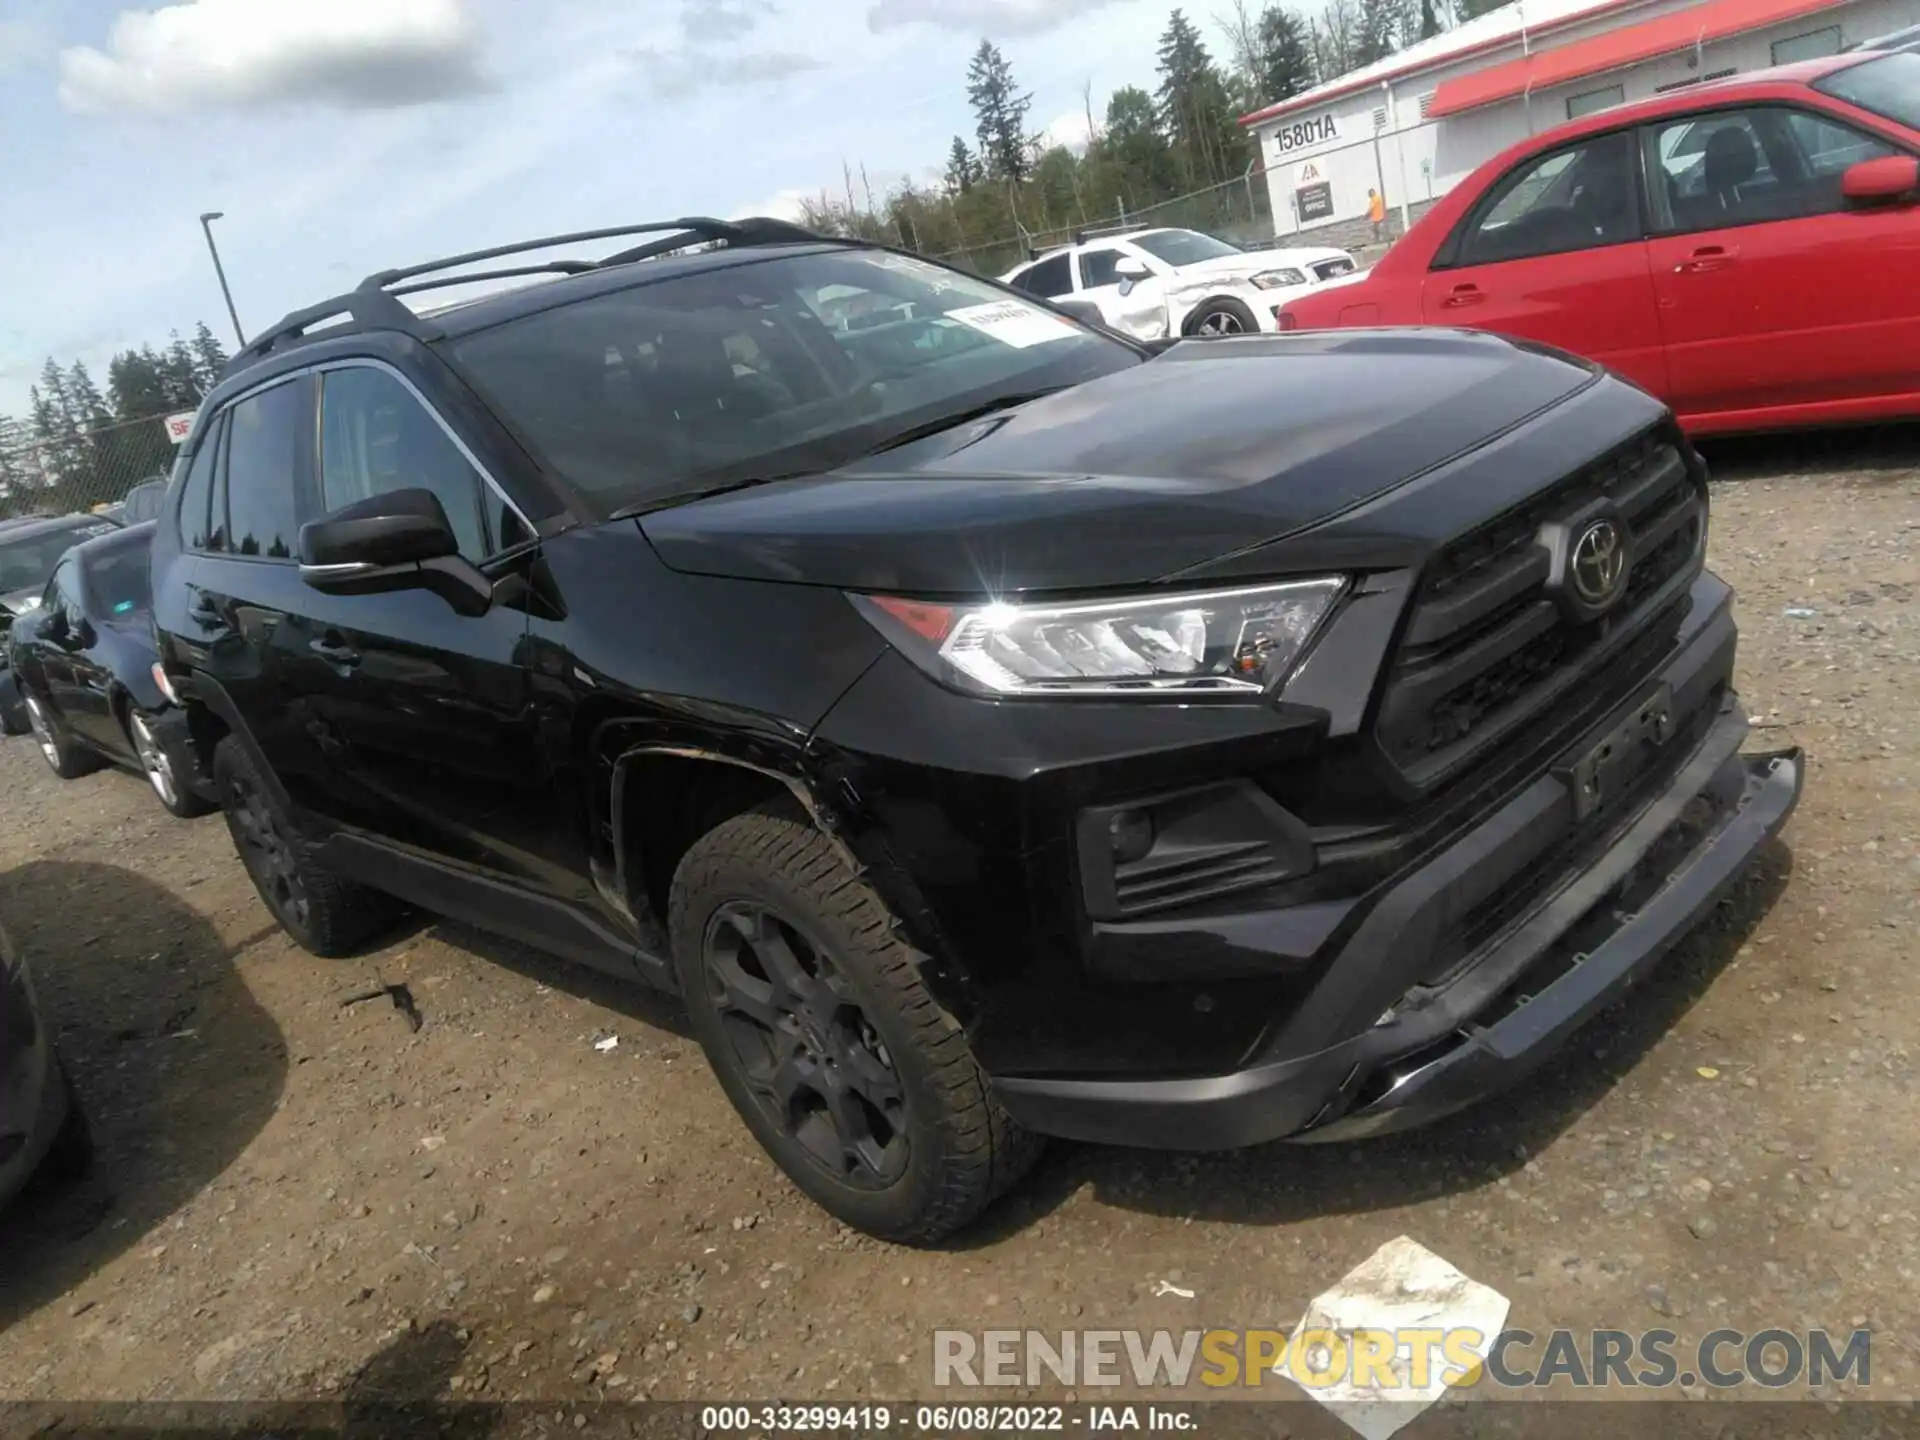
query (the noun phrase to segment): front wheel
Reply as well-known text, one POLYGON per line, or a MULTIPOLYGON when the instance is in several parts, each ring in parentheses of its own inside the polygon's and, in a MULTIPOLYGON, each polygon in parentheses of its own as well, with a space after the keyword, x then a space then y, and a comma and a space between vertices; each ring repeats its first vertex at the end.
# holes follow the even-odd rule
POLYGON ((103 763, 100 757, 76 741, 67 731, 63 723, 45 709, 40 699, 28 692, 24 697, 30 728, 40 751, 55 775, 63 779, 78 778, 99 769, 103 763))
POLYGON ((884 905, 817 829, 779 809, 759 809, 723 821, 693 845, 675 873, 669 905, 675 965, 692 1025, 731 1102, 768 1153, 807 1195, 844 1222, 885 1240, 929 1244, 966 1225, 1032 1166, 1042 1142, 1017 1126, 998 1104, 960 1026, 936 1002, 919 979, 922 956, 900 938, 884 905))
POLYGON ((209 813, 215 807, 192 790, 182 779, 184 768, 157 731, 152 719, 141 711, 129 709, 124 718, 129 739, 152 789, 165 810, 179 818, 192 818, 209 813))
POLYGON ((1216 338, 1235 335, 1254 333, 1260 328, 1251 310, 1239 301, 1229 298, 1224 298, 1209 302, 1199 308, 1188 320, 1186 330, 1188 335, 1203 338, 1216 338))

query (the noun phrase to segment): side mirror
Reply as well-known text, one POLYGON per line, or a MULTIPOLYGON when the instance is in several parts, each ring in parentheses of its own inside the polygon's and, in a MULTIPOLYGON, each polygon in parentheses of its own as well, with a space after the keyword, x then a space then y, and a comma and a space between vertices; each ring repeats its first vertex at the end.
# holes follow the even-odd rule
POLYGON ((1848 168, 1842 176, 1842 194, 1847 201, 1858 204, 1883 204, 1914 200, 1920 189, 1920 161, 1910 156, 1890 156, 1858 163, 1848 168))
POLYGON ((98 637, 93 625, 87 618, 81 617, 76 624, 69 627, 67 643, 72 650, 84 650, 92 647, 98 637))
POLYGON ((348 505, 302 526, 299 537, 300 571, 304 583, 326 594, 365 595, 423 588, 441 596, 458 614, 481 615, 492 605, 492 583, 458 552, 458 542, 438 497, 424 488, 386 492, 348 505))
POLYGON ((1136 284, 1150 277, 1151 272, 1144 262, 1137 257, 1127 256, 1116 262, 1114 273, 1119 283, 1119 289, 1122 296, 1128 295, 1136 284))
POLYGON ((55 644, 65 644, 69 638, 70 632, 68 617, 64 609, 56 606, 50 609, 41 623, 39 629, 41 636, 55 644))

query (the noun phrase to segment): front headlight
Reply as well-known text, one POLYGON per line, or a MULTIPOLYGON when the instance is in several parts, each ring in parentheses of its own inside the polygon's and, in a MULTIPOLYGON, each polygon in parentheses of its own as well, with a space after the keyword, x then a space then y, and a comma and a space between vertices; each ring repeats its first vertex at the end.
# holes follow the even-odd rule
POLYGON ((1302 286, 1308 283, 1306 275, 1298 268, 1283 268, 1259 273, 1251 277, 1249 283, 1261 290, 1302 286))
POLYGON ((1344 587, 1342 578, 1328 577, 1241 589, 1159 594, 1059 605, 998 602, 960 606, 881 596, 851 596, 855 604, 919 667, 949 684, 995 696, 1180 698, 1206 694, 1259 694, 1286 678, 1344 587))

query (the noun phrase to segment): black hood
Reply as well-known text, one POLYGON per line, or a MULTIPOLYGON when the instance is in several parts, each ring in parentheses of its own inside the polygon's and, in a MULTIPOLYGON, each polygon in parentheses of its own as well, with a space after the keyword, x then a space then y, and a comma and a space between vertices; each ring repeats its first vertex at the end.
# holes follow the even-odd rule
POLYGON ((1570 359, 1468 332, 1362 331, 1187 343, 1147 363, 822 475, 771 484, 650 514, 640 523, 667 565, 685 572, 918 594, 1063 590, 1149 583, 1323 521, 1474 449, 1591 383, 1598 372, 1570 359))

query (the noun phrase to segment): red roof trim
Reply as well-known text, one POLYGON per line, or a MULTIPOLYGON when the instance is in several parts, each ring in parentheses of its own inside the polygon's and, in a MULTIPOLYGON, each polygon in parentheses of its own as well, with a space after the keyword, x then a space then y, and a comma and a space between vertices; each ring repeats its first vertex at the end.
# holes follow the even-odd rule
POLYGON ((1525 57, 1441 82, 1427 110, 1429 118, 1438 119, 1508 100, 1539 90, 1607 72, 1837 6, 1844 0, 1708 0, 1704 4, 1554 48, 1539 50, 1525 57))
MULTIPOLYGON (((1243 126, 1251 126, 1297 110, 1309 108, 1362 91, 1376 88, 1415 74, 1520 43, 1523 35, 1516 30, 1467 47, 1372 75, 1363 80, 1333 84, 1269 106, 1241 117, 1238 123, 1243 126)), ((1653 0, 1608 0, 1578 14, 1556 18, 1526 32, 1530 37, 1552 34, 1570 26, 1581 24, 1620 10, 1653 3, 1653 0)))

